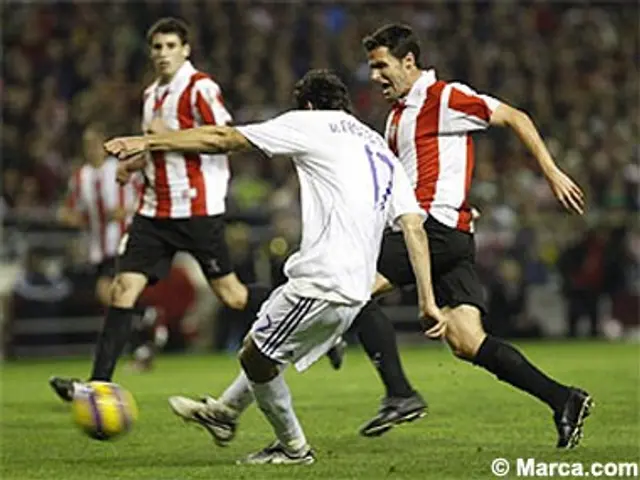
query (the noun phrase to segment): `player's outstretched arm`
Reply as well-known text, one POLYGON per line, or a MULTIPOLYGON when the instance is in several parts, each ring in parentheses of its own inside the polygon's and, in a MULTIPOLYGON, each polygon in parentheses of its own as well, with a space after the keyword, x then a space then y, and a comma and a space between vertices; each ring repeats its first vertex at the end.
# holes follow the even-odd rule
POLYGON ((147 151, 173 151, 207 153, 215 153, 232 152, 251 149, 252 145, 236 128, 227 126, 203 126, 195 128, 176 131, 170 131, 143 136, 114 138, 106 142, 104 146, 107 152, 122 159, 147 151))
POLYGON ((444 335, 446 328, 446 319, 436 304, 431 277, 430 255, 427 235, 423 226, 424 218, 418 213, 408 213, 399 217, 398 222, 402 229, 410 260, 416 279, 416 283, 418 294, 418 300, 421 318, 429 326, 424 334, 431 338, 438 338, 444 335))
POLYGON ((527 114, 502 102, 495 110, 490 119, 491 125, 507 126, 514 130, 520 139, 535 158, 542 170, 554 194, 566 209, 582 215, 584 211, 584 194, 575 182, 556 165, 532 120, 527 114))

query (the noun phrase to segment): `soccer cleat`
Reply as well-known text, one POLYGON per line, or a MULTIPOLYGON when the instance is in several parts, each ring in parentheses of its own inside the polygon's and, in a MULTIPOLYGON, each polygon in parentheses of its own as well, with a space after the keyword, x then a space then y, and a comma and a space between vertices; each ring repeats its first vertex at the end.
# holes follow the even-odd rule
POLYGON ((64 378, 55 376, 51 376, 49 380, 49 384, 54 391, 63 401, 72 402, 75 389, 75 385, 82 383, 79 379, 73 378, 64 378))
POLYGON ((312 449, 308 445, 297 452, 289 451, 277 440, 262 450, 258 452, 251 454, 245 458, 236 462, 239 464, 246 464, 261 465, 266 464, 289 465, 307 465, 315 462, 315 455, 312 449))
POLYGON ((205 428, 212 436, 217 445, 223 447, 228 445, 235 436, 237 425, 237 421, 224 411, 229 409, 223 405, 212 397, 206 397, 198 401, 186 397, 178 396, 172 396, 168 401, 173 412, 187 422, 194 422, 199 424, 205 428))
POLYGON ((338 370, 341 368, 344 358, 347 345, 347 342, 341 338, 327 353, 327 355, 334 370, 338 370))
POLYGON ((558 434, 557 448, 570 449, 578 445, 583 435, 583 427, 584 421, 589 415, 591 410, 594 406, 593 398, 585 391, 577 388, 572 388, 568 398, 562 410, 554 415, 554 420, 558 434))
POLYGON ((382 402, 380 409, 377 415, 360 429, 360 434, 367 437, 373 437, 382 435, 397 425, 407 422, 411 422, 423 417, 427 414, 428 410, 427 404, 418 392, 414 392, 410 397, 385 397, 382 402))

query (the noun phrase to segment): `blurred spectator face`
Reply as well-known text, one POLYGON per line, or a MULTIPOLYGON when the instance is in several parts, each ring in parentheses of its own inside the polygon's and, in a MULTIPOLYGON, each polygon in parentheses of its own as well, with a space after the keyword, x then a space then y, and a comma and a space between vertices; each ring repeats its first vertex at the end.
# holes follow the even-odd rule
POLYGON ((85 159, 92 165, 97 166, 101 165, 104 160, 105 156, 103 148, 103 143, 105 140, 103 133, 99 130, 89 126, 84 132, 83 137, 83 151, 85 159))
POLYGON ((383 98, 392 103, 407 94, 411 87, 413 82, 410 75, 417 70, 413 53, 409 53, 401 59, 394 57, 387 47, 378 47, 368 52, 368 60, 371 71, 370 77, 373 82, 381 86, 383 98))
POLYGON ((165 81, 169 81, 188 58, 190 54, 190 46, 187 44, 183 44, 179 36, 173 33, 156 33, 151 40, 151 58, 157 74, 165 81))
POLYGON ((13 168, 7 168, 3 174, 3 183, 2 188, 3 192, 3 196, 11 201, 11 204, 16 196, 20 186, 20 175, 17 169, 13 168))

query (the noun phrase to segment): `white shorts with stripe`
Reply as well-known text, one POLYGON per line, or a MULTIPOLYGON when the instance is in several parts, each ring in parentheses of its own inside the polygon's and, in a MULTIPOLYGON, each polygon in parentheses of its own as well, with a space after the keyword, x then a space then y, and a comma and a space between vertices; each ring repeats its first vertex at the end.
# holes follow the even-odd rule
POLYGON ((363 306, 365 302, 351 305, 340 304, 326 300, 301 297, 289 289, 286 284, 275 289, 263 304, 251 329, 250 334, 257 348, 267 357, 279 363, 292 363, 299 372, 305 370, 326 353, 333 346, 349 327, 363 306))

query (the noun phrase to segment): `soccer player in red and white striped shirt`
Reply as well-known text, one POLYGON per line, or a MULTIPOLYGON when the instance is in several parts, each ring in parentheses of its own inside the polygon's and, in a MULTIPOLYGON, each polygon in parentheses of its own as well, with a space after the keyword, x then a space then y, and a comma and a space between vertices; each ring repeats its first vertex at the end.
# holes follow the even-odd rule
POLYGON ((86 162, 75 171, 69 182, 68 192, 64 203, 58 211, 58 220, 67 225, 77 227, 86 227, 89 245, 89 261, 96 266, 98 277, 96 288, 96 296, 103 305, 109 306, 109 293, 111 282, 115 274, 115 262, 120 241, 125 232, 136 206, 138 196, 135 183, 119 186, 116 182, 116 173, 118 161, 115 157, 107 157, 102 146, 105 139, 105 132, 99 124, 93 124, 86 127, 83 134, 83 151, 86 162))
MULTIPOLYGON (((125 184, 132 172, 143 171, 145 180, 140 203, 120 252, 118 271, 111 286, 110 306, 98 344, 90 380, 111 381, 117 360, 127 341, 136 302, 151 277, 159 275, 158 268, 172 258, 177 251, 188 251, 198 262, 213 291, 223 303, 232 308, 254 314, 268 294, 268 288, 256 285, 244 286, 233 272, 224 236, 224 215, 229 172, 226 155, 195 154, 176 152, 154 152, 150 158, 143 156, 119 163, 117 173, 118 181, 125 184)), ((143 116, 143 130, 147 132, 188 129, 196 126, 229 124, 231 117, 223 103, 220 88, 208 75, 197 70, 188 59, 191 53, 186 23, 174 18, 163 18, 152 26, 147 35, 151 59, 157 74, 156 80, 144 91, 143 116)), ((49 382, 62 399, 71 400, 76 380, 54 377, 49 382)))
MULTIPOLYGON (((468 199, 474 164, 474 151, 471 133, 493 126, 506 126, 514 131, 536 160, 556 197, 568 211, 583 214, 583 195, 579 187, 556 165, 532 121, 527 114, 488 95, 478 93, 464 84, 439 80, 434 69, 421 69, 419 42, 409 26, 387 24, 363 40, 371 72, 371 80, 380 86, 385 99, 393 105, 386 124, 385 134, 387 141, 409 175, 418 201, 428 216, 425 225, 429 241, 433 281, 439 307, 443 308, 445 320, 438 329, 457 357, 484 368, 506 382, 537 397, 552 409, 558 434, 557 447, 572 448, 580 441, 583 419, 588 415, 592 401, 587 392, 557 383, 535 367, 515 348, 503 341, 485 333, 481 321, 485 306, 481 284, 476 270, 472 212, 468 199)), ((412 391, 402 373, 388 320, 377 306, 364 309, 363 318, 358 319, 363 345, 378 367, 387 388, 387 396, 378 415, 361 430, 364 435, 378 435, 400 422, 413 419, 419 409, 418 395, 412 391)), ((378 265, 379 274, 375 289, 378 293, 392 287, 415 283, 399 233, 392 232, 385 237, 378 265)))

